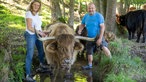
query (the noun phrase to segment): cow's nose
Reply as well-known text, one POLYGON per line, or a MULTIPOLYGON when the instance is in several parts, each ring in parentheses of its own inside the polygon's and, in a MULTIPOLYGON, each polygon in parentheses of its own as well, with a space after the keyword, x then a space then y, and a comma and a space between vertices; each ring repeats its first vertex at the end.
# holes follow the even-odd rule
POLYGON ((67 64, 70 64, 72 62, 68 59, 66 59, 63 61, 67 64))

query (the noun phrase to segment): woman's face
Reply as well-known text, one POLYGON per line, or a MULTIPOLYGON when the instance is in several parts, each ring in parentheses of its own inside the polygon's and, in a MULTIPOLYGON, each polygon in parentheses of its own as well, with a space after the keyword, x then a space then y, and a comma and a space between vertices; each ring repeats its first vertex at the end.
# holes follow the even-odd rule
POLYGON ((32 9, 34 12, 38 12, 40 7, 40 3, 38 2, 34 2, 32 5, 32 9))
POLYGON ((94 4, 92 4, 88 6, 88 11, 90 15, 93 15, 94 14, 96 9, 94 4))

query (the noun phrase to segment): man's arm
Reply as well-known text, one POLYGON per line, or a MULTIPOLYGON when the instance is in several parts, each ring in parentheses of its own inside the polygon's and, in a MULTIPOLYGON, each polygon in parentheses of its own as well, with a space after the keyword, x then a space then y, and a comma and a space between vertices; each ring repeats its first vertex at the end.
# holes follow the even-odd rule
POLYGON ((102 39, 104 34, 105 28, 105 26, 103 22, 101 25, 100 23, 100 34, 98 40, 96 41, 97 45, 101 45, 102 39))
POLYGON ((82 24, 79 26, 78 34, 82 34, 81 33, 85 26, 86 25, 82 24))
POLYGON ((105 26, 103 22, 101 25, 100 23, 100 33, 99 38, 101 38, 101 40, 104 34, 105 28, 105 26))

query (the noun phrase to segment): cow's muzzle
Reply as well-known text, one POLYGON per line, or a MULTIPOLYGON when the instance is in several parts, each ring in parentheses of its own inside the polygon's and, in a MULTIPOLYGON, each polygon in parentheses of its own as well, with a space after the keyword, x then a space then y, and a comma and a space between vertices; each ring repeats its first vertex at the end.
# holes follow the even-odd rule
POLYGON ((62 64, 61 65, 61 69, 64 70, 69 70, 71 66, 71 59, 64 59, 62 64))

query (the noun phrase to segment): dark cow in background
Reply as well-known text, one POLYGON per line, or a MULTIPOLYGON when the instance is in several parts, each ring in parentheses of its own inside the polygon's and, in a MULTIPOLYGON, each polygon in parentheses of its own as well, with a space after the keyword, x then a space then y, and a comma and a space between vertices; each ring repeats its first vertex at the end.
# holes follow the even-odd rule
POLYGON ((144 43, 145 42, 146 32, 146 11, 144 10, 139 10, 135 11, 131 11, 124 15, 118 16, 117 15, 117 19, 120 25, 125 26, 126 26, 127 29, 129 34, 128 38, 129 40, 134 39, 135 32, 137 32, 137 38, 136 42, 139 42, 140 41, 140 37, 142 33, 143 34, 143 38, 142 42, 144 43))

